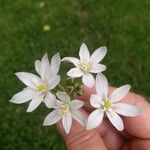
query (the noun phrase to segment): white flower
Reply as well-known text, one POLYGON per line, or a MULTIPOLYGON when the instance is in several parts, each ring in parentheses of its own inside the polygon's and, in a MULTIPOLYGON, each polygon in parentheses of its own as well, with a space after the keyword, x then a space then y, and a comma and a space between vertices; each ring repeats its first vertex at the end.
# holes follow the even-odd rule
POLYGON ((100 125, 104 116, 104 113, 106 113, 106 115, 110 121, 117 130, 121 131, 124 129, 124 125, 122 120, 120 116, 118 114, 125 116, 136 116, 141 114, 142 112, 142 110, 138 107, 134 105, 119 102, 122 98, 126 96, 130 89, 130 85, 125 85, 121 87, 114 90, 110 96, 108 96, 108 82, 105 76, 101 74, 98 74, 96 78, 96 90, 97 94, 93 95, 91 95, 90 102, 90 104, 97 109, 93 111, 89 116, 87 122, 87 129, 91 129, 95 128, 100 125))
POLYGON ((27 87, 22 91, 14 95, 10 101, 10 102, 18 104, 24 103, 31 100, 31 101, 27 110, 27 112, 31 112, 37 108, 41 103, 41 102, 45 102, 46 106, 51 107, 53 107, 55 100, 55 95, 51 93, 50 89, 51 90, 53 89, 59 84, 60 80, 60 76, 58 75, 57 74, 59 70, 60 64, 60 57, 58 52, 57 54, 53 56, 51 60, 51 64, 50 64, 48 59, 47 54, 43 56, 42 60, 40 62, 39 60, 35 61, 35 68, 39 76, 35 75, 31 73, 24 72, 20 72, 16 73, 16 75, 27 87))
POLYGON ((55 110, 50 113, 45 119, 43 125, 46 126, 54 124, 60 120, 62 119, 62 124, 64 129, 67 134, 69 133, 72 125, 72 118, 73 118, 77 121, 82 125, 84 126, 85 124, 85 119, 84 115, 78 110, 82 107, 84 103, 78 99, 70 100, 70 98, 68 94, 64 92, 59 92, 59 91, 56 93, 57 97, 61 100, 56 100, 55 107, 54 105, 55 110))
POLYGON ((80 48, 79 54, 80 60, 76 58, 72 57, 65 57, 61 60, 64 61, 68 61, 74 64, 75 66, 75 68, 72 68, 69 72, 68 70, 67 75, 73 78, 81 77, 82 75, 82 80, 83 84, 87 86, 88 87, 93 87, 95 83, 95 81, 93 75, 90 73, 99 73, 105 70, 106 68, 106 66, 99 63, 104 57, 106 55, 107 49, 105 46, 103 47, 98 48, 90 57, 90 54, 88 49, 86 45, 86 44, 83 43, 80 48))

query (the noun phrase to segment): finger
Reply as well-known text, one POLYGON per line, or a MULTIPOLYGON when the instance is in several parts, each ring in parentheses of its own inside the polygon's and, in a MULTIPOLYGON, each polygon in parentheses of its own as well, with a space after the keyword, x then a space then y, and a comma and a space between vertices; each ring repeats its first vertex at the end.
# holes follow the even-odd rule
POLYGON ((86 128, 82 126, 77 122, 74 120, 73 119, 73 124, 71 130, 69 134, 65 134, 64 130, 61 123, 60 122, 57 124, 57 128, 59 132, 62 136, 65 141, 68 150, 82 150, 80 149, 85 150, 106 150, 106 148, 102 140, 102 139, 99 134, 96 130, 86 130, 86 128))

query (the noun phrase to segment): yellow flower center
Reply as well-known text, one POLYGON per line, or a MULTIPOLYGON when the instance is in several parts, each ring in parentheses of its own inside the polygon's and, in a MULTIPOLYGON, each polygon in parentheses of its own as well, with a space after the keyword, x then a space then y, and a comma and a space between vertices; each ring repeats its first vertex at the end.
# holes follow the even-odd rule
POLYGON ((88 72, 90 68, 90 64, 88 63, 81 63, 81 69, 86 72, 88 72))
POLYGON ((44 85, 39 85, 38 87, 37 85, 37 90, 41 92, 46 90, 46 86, 44 85))
POLYGON ((103 109, 105 110, 111 108, 112 105, 110 101, 108 100, 107 99, 104 103, 103 109))
POLYGON ((62 104, 59 109, 58 113, 61 115, 63 115, 67 113, 70 109, 69 105, 67 104, 62 104))

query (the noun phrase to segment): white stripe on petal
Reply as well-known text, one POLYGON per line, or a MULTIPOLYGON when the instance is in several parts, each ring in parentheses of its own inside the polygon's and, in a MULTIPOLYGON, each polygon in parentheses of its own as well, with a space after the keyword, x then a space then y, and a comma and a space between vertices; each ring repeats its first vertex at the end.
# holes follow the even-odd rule
POLYGON ((106 97, 107 99, 108 87, 108 83, 107 79, 104 75, 100 73, 100 75, 99 73, 96 77, 96 90, 99 95, 103 95, 104 100, 106 97))
POLYGON ((75 99, 71 101, 70 104, 71 108, 73 109, 77 109, 81 108, 84 104, 84 102, 77 99, 75 99))
POLYGON ((85 116, 82 114, 83 113, 78 110, 71 110, 72 117, 83 126, 85 126, 86 120, 85 116))
POLYGON ((82 72, 80 68, 73 68, 67 72, 67 75, 70 77, 75 78, 83 76, 84 72, 83 74, 83 70, 82 72))
POLYGON ((96 50, 95 51, 91 56, 90 61, 96 64, 100 62, 105 56, 107 52, 107 50, 106 46, 102 46, 104 47, 101 47, 96 50))
POLYGON ((80 63, 79 59, 78 59, 74 57, 65 57, 61 60, 63 61, 67 61, 72 63, 76 66, 78 66, 80 63))
POLYGON ((117 130, 122 131, 124 129, 124 125, 122 120, 120 116, 116 113, 113 111, 111 111, 107 110, 106 113, 107 116, 110 121, 117 130))
POLYGON ((38 74, 41 75, 41 62, 38 60, 36 60, 35 63, 35 69, 38 74))
POLYGON ((24 103, 34 98, 37 94, 35 91, 26 89, 26 90, 20 92, 14 95, 10 101, 10 102, 18 104, 24 103))
POLYGON ((26 85, 29 87, 36 89, 36 86, 43 84, 42 83, 41 79, 37 76, 31 73, 23 72, 19 72, 17 73, 16 74, 16 75, 18 78, 20 80, 26 85))
POLYGON ((57 110, 52 111, 50 114, 48 114, 44 121, 43 126, 47 126, 57 123, 61 118, 62 117, 58 114, 57 110))
POLYGON ((89 51, 85 43, 83 43, 80 48, 79 55, 81 62, 89 62, 90 56, 90 55, 89 51))
POLYGON ((59 71, 60 67, 60 57, 59 53, 58 53, 54 55, 51 60, 51 66, 50 64, 51 71, 49 72, 53 75, 57 75, 59 71))
POLYGON ((71 113, 67 113, 69 114, 63 116, 62 119, 62 124, 67 135, 69 132, 70 132, 72 124, 72 118, 71 113))
POLYGON ((90 100, 90 104, 95 108, 99 108, 103 105, 101 105, 102 101, 102 96, 100 95, 95 95, 97 94, 93 95, 95 94, 91 95, 90 100))
POLYGON ((104 114, 104 113, 101 109, 97 109, 93 111, 89 116, 87 120, 87 130, 93 129, 97 127, 101 124, 104 114))
POLYGON ((56 107, 57 101, 56 96, 50 92, 48 92, 46 96, 44 101, 46 105, 48 108, 52 108, 56 107))
POLYGON ((59 84, 60 80, 60 76, 58 75, 51 77, 48 81, 48 86, 49 90, 52 90, 53 89, 59 84))
POLYGON ((31 112, 35 110, 41 103, 44 97, 43 95, 40 95, 36 97, 29 103, 29 107, 27 108, 27 112, 31 112))
POLYGON ((66 103, 70 102, 70 98, 68 94, 67 93, 58 91, 56 94, 58 98, 62 101, 66 103))
POLYGON ((49 60, 47 54, 45 54, 42 59, 41 62, 41 77, 43 81, 47 81, 48 78, 49 80, 50 74, 50 65, 49 60))
POLYGON ((119 101, 126 96, 129 91, 131 87, 130 85, 126 85, 122 86, 118 88, 113 91, 109 98, 112 102, 118 102, 119 101))
POLYGON ((106 70, 106 66, 101 64, 92 64, 90 71, 92 73, 100 73, 105 70, 106 70))
POLYGON ((92 74, 90 73, 86 73, 88 74, 84 74, 82 78, 82 81, 84 85, 90 88, 92 88, 94 86, 95 82, 95 80, 92 74))
POLYGON ((136 116, 141 115, 142 111, 142 109, 135 105, 128 104, 124 103, 116 103, 113 109, 114 109, 115 112, 124 116, 136 116))

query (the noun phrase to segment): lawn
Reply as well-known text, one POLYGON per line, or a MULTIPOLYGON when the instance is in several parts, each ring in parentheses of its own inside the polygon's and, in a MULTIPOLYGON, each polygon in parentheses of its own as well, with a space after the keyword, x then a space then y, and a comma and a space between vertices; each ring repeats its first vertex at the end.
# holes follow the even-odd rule
MULTIPOLYGON (((34 61, 41 58, 47 51, 49 57, 59 51, 62 57, 67 56, 78 56, 78 51, 82 42, 85 42, 88 46, 91 52, 101 46, 106 45, 108 49, 108 53, 103 62, 109 67, 105 73, 108 78, 111 85, 118 86, 128 83, 132 85, 132 91, 144 95, 148 100, 150 97, 150 42, 150 0, 127 0, 123 1, 119 0, 71 0, 49 0, 45 1, 37 0, 1 0, 0 3, 0 150, 13 150, 17 149, 22 150, 42 150, 40 149, 51 150, 65 149, 64 142, 55 130, 55 126, 51 127, 42 127, 44 117, 48 114, 49 110, 45 109, 44 105, 40 107, 31 113, 26 113, 27 104, 19 105, 15 105, 9 102, 12 96, 17 92, 21 90, 24 86, 16 77, 13 73, 20 71, 34 72, 34 61), (47 32, 43 31, 43 26, 48 24, 50 28, 47 32)), ((69 70, 65 66, 64 71, 69 70)))

